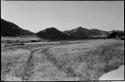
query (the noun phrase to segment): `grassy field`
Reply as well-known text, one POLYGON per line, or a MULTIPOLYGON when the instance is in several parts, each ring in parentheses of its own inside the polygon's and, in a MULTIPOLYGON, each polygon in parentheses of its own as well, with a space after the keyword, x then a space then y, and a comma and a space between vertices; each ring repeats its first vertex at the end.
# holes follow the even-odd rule
MULTIPOLYGON (((119 67, 124 64, 124 41, 122 40, 110 40, 106 39, 108 40, 89 40, 71 41, 67 41, 47 42, 43 42, 45 43, 40 42, 35 44, 29 43, 27 43, 23 45, 14 47, 9 46, 9 48, 5 47, 2 47, 1 57, 1 79, 5 81, 42 81, 40 80, 49 81, 63 81, 79 81, 84 80, 92 82, 95 82, 89 80, 98 80, 100 76, 119 67)), ((102 82, 100 81, 95 81, 98 82, 102 82)), ((107 82, 109 81, 104 81, 107 82)))

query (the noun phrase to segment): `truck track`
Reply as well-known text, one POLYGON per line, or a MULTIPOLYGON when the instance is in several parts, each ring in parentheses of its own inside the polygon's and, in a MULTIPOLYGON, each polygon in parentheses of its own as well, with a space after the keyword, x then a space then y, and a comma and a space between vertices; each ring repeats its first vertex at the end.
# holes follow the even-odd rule
MULTIPOLYGON (((56 67, 62 71, 64 71, 68 76, 72 77, 76 77, 76 76, 73 69, 69 68, 63 68, 62 65, 58 65, 61 64, 57 62, 59 62, 56 58, 52 57, 54 56, 48 53, 47 52, 49 48, 53 47, 53 45, 56 45, 54 44, 52 45, 47 45, 46 47, 44 46, 32 49, 31 50, 31 51, 28 58, 27 58, 26 62, 23 66, 23 72, 21 76, 23 76, 20 78, 23 78, 21 79, 25 81, 29 80, 34 73, 34 63, 35 65, 34 60, 34 54, 39 51, 42 53, 44 53, 48 60, 52 62, 56 67)), ((59 44, 57 45, 61 45, 63 44, 59 44)), ((67 44, 69 44, 68 42, 67 44)))
MULTIPOLYGON (((23 68, 22 79, 27 81, 28 80, 29 80, 32 75, 33 73, 34 75, 34 63, 35 65, 34 60, 34 54, 38 51, 42 49, 45 50, 41 47, 39 48, 32 49, 30 55, 29 53, 29 57, 28 57, 26 62, 23 66, 23 68)), ((46 49, 46 48, 45 47, 45 49, 46 49)))

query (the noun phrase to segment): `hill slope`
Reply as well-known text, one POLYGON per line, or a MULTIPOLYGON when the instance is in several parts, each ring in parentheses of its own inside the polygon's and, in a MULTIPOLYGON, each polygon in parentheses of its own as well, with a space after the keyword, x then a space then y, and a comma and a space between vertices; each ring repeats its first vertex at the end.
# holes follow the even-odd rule
POLYGON ((75 39, 85 39, 89 38, 89 30, 85 28, 79 27, 74 29, 73 29, 69 31, 65 31, 63 32, 71 36, 75 39))
POLYGON ((99 37, 100 38, 104 38, 109 36, 109 32, 96 29, 91 29, 89 30, 91 38, 99 37))
POLYGON ((29 36, 36 35, 34 33, 27 30, 25 30, 21 28, 17 25, 11 22, 7 21, 3 19, 1 19, 1 36, 7 36, 11 37, 24 36, 29 36))
POLYGON ((108 36, 108 32, 96 29, 88 29, 81 27, 80 27, 67 31, 65 31, 63 32, 71 36, 75 39, 85 39, 94 38, 101 37, 99 38, 106 37, 108 36))
POLYGON ((40 38, 41 37, 45 39, 56 40, 62 40, 71 39, 71 37, 64 33, 53 27, 49 28, 48 28, 44 30, 38 32, 37 34, 40 38))

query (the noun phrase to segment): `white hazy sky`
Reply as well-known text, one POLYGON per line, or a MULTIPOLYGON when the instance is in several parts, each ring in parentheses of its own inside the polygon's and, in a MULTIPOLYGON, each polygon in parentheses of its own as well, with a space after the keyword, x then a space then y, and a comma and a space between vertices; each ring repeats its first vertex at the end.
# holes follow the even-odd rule
POLYGON ((1 18, 2 18, 15 23, 22 28, 27 29, 33 32, 37 32, 46 28, 53 27, 55 27, 61 31, 68 30, 81 26, 88 29, 95 28, 102 30, 124 30, 124 2, 122 1, 2 1, 1 4, 1 18))

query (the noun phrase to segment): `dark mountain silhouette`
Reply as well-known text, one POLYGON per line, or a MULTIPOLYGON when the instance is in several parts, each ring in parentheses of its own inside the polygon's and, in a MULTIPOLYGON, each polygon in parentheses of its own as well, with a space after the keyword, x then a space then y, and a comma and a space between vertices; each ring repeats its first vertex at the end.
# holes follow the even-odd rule
POLYGON ((81 27, 80 27, 67 31, 65 31, 63 32, 71 36, 76 39, 83 39, 96 38, 104 38, 108 37, 109 33, 108 32, 96 29, 88 29, 81 27))
POLYGON ((48 28, 37 33, 38 36, 45 39, 54 40, 62 40, 71 39, 71 37, 64 33, 53 27, 49 28, 48 28))
POLYGON ((124 39, 124 31, 114 30, 110 32, 109 38, 117 38, 124 39))
POLYGON ((90 29, 89 31, 91 39, 92 38, 107 38, 109 36, 109 32, 96 29, 90 29))
POLYGON ((65 31, 63 32, 70 36, 74 38, 75 39, 88 39, 89 37, 89 30, 85 28, 80 27, 67 31, 65 31))
POLYGON ((22 36, 20 37, 25 36, 32 36, 39 37, 44 39, 55 40, 64 40, 79 39, 87 39, 94 38, 92 39, 101 38, 124 38, 124 31, 113 31, 107 32, 109 31, 104 31, 96 29, 88 29, 81 27, 76 28, 71 30, 69 30, 62 32, 55 28, 54 27, 48 28, 44 30, 37 32, 39 33, 34 33, 27 30, 25 30, 21 28, 17 25, 11 22, 7 21, 3 19, 1 19, 1 36, 15 37, 22 36))
POLYGON ((7 36, 11 37, 24 36, 31 36, 36 35, 34 33, 27 30, 25 30, 21 28, 15 24, 11 22, 7 21, 3 19, 1 19, 1 36, 7 36))

